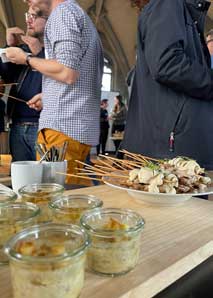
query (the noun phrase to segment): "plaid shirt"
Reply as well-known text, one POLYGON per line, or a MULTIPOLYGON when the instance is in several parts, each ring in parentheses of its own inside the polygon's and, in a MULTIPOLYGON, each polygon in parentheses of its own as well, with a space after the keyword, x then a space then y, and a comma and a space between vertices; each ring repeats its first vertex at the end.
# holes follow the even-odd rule
POLYGON ((45 76, 43 78, 43 109, 40 116, 39 129, 48 128, 59 131, 82 143, 90 145, 97 145, 99 137, 100 105, 103 60, 102 45, 94 25, 91 20, 87 15, 74 0, 67 0, 56 7, 51 14, 48 20, 45 30, 45 51, 47 59, 55 59, 60 63, 72 69, 79 71, 80 75, 79 79, 73 84, 68 84, 62 83, 45 76))

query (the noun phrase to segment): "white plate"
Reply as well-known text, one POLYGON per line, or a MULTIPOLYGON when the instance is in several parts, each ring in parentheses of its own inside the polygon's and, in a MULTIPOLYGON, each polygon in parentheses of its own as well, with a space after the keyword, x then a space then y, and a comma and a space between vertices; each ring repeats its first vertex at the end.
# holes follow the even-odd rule
POLYGON ((119 185, 119 178, 114 178, 105 176, 104 178, 103 176, 103 181, 105 184, 110 186, 116 188, 127 191, 129 195, 137 199, 139 199, 145 203, 150 205, 165 206, 172 206, 183 203, 184 202, 192 198, 192 196, 196 196, 207 195, 213 194, 213 186, 207 187, 205 191, 205 192, 190 193, 176 194, 154 193, 147 192, 139 190, 132 189, 124 186, 119 185))

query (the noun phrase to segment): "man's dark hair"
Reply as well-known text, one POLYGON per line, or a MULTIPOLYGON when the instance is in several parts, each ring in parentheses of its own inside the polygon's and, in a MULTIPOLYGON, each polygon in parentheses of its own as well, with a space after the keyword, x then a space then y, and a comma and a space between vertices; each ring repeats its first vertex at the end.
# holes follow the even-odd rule
POLYGON ((103 103, 107 103, 108 101, 108 99, 102 99, 101 101, 101 105, 103 103))
POLYGON ((206 42, 208 45, 208 43, 213 41, 213 29, 212 29, 208 31, 206 35, 206 42))
POLYGON ((209 36, 213 38, 213 29, 212 29, 208 31, 206 35, 207 38, 209 36))

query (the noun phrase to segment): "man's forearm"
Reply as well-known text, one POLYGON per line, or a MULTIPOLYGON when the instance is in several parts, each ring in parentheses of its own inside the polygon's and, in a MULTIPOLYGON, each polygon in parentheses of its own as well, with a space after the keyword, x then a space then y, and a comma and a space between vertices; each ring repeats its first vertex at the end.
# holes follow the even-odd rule
POLYGON ((32 68, 49 77, 53 79, 61 82, 67 84, 71 84, 75 83, 79 76, 79 72, 64 65, 60 63, 56 60, 52 60, 44 59, 36 57, 31 57, 21 49, 16 47, 11 47, 6 49, 6 56, 12 63, 19 64, 29 64, 32 68))
POLYGON ((71 84, 75 83, 79 76, 78 72, 67 67, 59 63, 55 60, 51 60, 34 57, 31 57, 29 61, 30 65, 32 68, 53 79, 64 83, 71 84))

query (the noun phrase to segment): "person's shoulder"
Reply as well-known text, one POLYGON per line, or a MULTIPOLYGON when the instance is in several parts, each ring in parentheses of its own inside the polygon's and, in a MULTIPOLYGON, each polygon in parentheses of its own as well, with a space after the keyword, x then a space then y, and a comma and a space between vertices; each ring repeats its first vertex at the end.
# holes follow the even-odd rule
POLYGON ((182 7, 184 4, 184 0, 151 0, 144 8, 142 12, 142 14, 148 14, 152 12, 153 10, 158 9, 156 10, 165 9, 166 7, 165 13, 167 13, 167 9, 170 8, 174 8, 181 5, 182 7))
POLYGON ((56 14, 63 14, 83 16, 85 15, 85 11, 80 7, 78 3, 77 3, 73 0, 68 0, 59 4, 53 12, 55 11, 56 14))
POLYGON ((68 0, 61 3, 54 9, 49 18, 49 22, 52 26, 52 24, 56 24, 60 22, 65 23, 77 23, 80 28, 84 22, 83 21, 86 15, 86 14, 84 11, 75 1, 71 0, 68 0))

